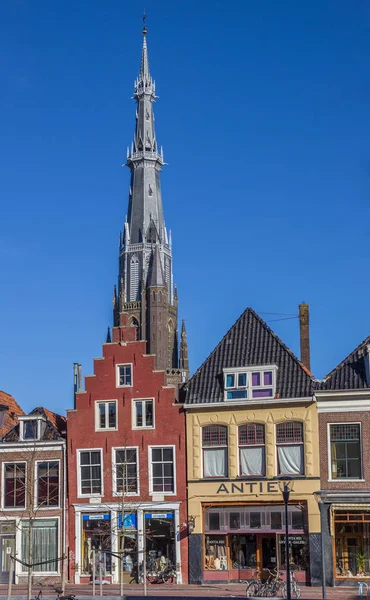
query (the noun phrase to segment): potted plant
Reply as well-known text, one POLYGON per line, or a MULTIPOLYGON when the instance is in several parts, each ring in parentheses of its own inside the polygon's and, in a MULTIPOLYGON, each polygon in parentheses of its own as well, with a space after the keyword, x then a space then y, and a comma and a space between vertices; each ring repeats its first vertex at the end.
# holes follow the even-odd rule
POLYGON ((357 552, 356 559, 357 557, 358 573, 359 575, 363 575, 365 570, 365 559, 366 561, 365 553, 360 549, 358 549, 357 552))

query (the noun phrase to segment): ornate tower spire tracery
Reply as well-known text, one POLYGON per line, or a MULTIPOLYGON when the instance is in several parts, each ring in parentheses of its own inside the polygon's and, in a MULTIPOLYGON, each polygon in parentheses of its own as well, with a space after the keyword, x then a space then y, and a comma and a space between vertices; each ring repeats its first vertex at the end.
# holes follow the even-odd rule
POLYGON ((172 238, 167 233, 164 221, 160 178, 161 170, 164 164, 162 147, 159 151, 156 135, 153 105, 157 97, 155 93, 155 82, 150 73, 147 40, 147 32, 144 19, 142 50, 139 75, 134 82, 134 98, 136 102, 136 121, 131 149, 128 149, 126 166, 130 169, 130 179, 128 205, 128 212, 124 226, 124 231, 120 238, 118 287, 119 292, 114 304, 114 325, 119 326, 121 322, 121 314, 125 315, 125 321, 137 326, 138 338, 146 340, 148 352, 156 353, 156 367, 171 371, 175 382, 178 367, 178 327, 177 300, 174 296, 172 268, 172 238))

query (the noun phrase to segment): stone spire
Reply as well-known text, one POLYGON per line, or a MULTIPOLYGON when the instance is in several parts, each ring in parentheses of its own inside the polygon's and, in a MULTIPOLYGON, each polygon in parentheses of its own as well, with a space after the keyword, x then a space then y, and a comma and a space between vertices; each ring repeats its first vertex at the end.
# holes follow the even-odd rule
MULTIPOLYGON (((150 72, 147 41, 147 31, 144 24, 140 69, 139 75, 134 83, 134 98, 136 102, 136 119, 134 135, 131 147, 127 152, 127 165, 130 170, 130 180, 127 216, 125 220, 124 230, 119 239, 119 265, 118 284, 114 300, 114 327, 124 327, 126 323, 134 323, 140 333, 140 339, 146 341, 148 352, 156 355, 156 368, 166 370, 167 381, 176 385, 180 380, 178 352, 178 300, 174 295, 172 267, 172 238, 167 235, 163 212, 160 177, 163 164, 163 152, 159 149, 156 136, 153 106, 156 98, 155 83, 150 72)), ((112 339, 116 339, 116 333, 113 329, 112 339)))

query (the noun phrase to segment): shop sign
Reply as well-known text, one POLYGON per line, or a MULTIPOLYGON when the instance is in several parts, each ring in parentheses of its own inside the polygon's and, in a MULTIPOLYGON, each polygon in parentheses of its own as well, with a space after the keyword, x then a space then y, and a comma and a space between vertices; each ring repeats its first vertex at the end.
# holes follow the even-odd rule
POLYGON ((215 494, 254 494, 277 493, 280 491, 278 481, 264 481, 252 482, 225 483, 220 484, 215 494))
MULTIPOLYGON (((307 541, 300 535, 293 535, 289 534, 289 542, 290 544, 301 545, 306 545, 307 541)), ((281 545, 285 545, 285 536, 280 536, 279 543, 281 545)))
POLYGON ((110 520, 110 514, 101 514, 95 515, 97 514, 92 514, 90 515, 83 515, 82 518, 84 520, 110 520))
POLYGON ((155 513, 149 514, 151 513, 145 513, 145 518, 150 519, 170 519, 174 517, 173 513, 155 513))
MULTIPOLYGON (((136 513, 125 513, 124 520, 124 527, 130 529, 137 529, 137 517, 136 513)), ((118 515, 118 529, 122 528, 122 513, 118 515)))

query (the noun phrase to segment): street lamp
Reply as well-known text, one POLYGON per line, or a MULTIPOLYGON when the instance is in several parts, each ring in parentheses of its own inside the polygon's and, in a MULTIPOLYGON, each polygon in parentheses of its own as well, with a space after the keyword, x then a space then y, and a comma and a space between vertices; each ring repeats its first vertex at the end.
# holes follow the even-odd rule
POLYGON ((291 600, 291 586, 290 565, 289 536, 288 506, 290 494, 293 488, 294 483, 291 477, 279 480, 279 487, 282 493, 283 498, 285 507, 285 544, 286 566, 286 587, 287 591, 286 600, 291 600))
POLYGON ((321 560, 322 582, 322 596, 323 600, 326 600, 326 573, 325 566, 324 533, 324 529, 323 524, 324 526, 325 504, 325 496, 320 492, 314 492, 314 496, 319 506, 320 514, 321 541, 321 560))

